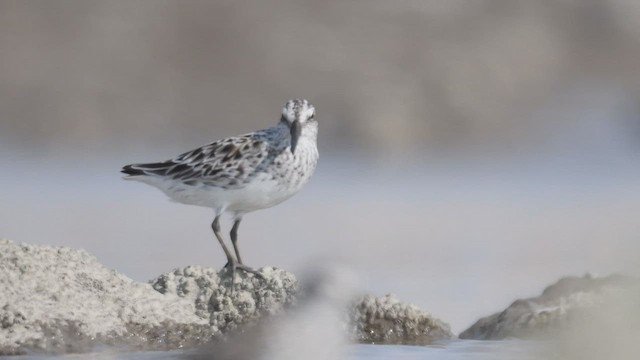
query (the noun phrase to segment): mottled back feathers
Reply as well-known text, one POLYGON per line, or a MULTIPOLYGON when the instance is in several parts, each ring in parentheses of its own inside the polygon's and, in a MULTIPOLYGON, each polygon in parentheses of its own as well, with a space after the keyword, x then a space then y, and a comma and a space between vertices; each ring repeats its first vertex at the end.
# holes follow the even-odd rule
POLYGON ((285 151, 285 147, 279 146, 273 141, 276 133, 267 129, 259 132, 236 137, 227 138, 184 153, 172 159, 162 162, 126 165, 121 172, 131 176, 155 176, 177 180, 187 185, 196 185, 201 184, 225 188, 241 188, 244 183, 268 166, 268 162, 274 157, 269 153, 285 151))

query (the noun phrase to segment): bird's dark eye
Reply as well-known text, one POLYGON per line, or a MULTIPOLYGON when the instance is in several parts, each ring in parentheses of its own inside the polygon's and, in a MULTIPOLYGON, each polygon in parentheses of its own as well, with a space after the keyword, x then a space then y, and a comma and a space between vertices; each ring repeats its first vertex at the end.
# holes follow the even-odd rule
POLYGON ((310 120, 314 119, 315 113, 312 113, 309 118, 309 120, 310 120))

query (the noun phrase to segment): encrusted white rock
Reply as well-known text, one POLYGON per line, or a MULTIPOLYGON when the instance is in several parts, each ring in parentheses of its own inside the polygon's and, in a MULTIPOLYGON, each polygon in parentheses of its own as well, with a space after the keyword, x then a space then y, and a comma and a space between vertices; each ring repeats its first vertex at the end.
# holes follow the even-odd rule
POLYGON ((280 311, 285 303, 292 301, 296 288, 295 276, 285 271, 267 268, 262 271, 266 279, 260 279, 249 275, 237 276, 235 293, 229 294, 225 282, 230 281, 228 277, 211 269, 191 266, 162 275, 151 284, 139 283, 101 265, 96 258, 82 250, 60 247, 25 245, 2 239, 0 245, 0 354, 15 354, 27 351, 60 352, 88 351, 97 344, 109 344, 147 349, 171 349, 187 345, 200 344, 243 323, 253 321, 264 313, 274 313, 280 311))
POLYGON ((357 341, 365 343, 390 344, 429 344, 435 341, 453 338, 449 325, 433 317, 427 312, 420 309, 415 305, 401 302, 393 294, 388 294, 382 297, 365 296, 353 303, 350 313, 353 335, 357 341))
POLYGON ((162 275, 151 281, 152 287, 160 293, 176 295, 192 302, 197 314, 208 321, 210 325, 222 332, 234 329, 239 325, 255 321, 265 315, 273 315, 281 312, 285 306, 295 303, 295 296, 298 290, 297 280, 294 275, 283 270, 267 267, 260 269, 263 279, 247 272, 237 272, 235 290, 230 293, 229 288, 231 279, 226 274, 226 270, 221 270, 218 274, 212 269, 199 266, 187 266, 162 275))

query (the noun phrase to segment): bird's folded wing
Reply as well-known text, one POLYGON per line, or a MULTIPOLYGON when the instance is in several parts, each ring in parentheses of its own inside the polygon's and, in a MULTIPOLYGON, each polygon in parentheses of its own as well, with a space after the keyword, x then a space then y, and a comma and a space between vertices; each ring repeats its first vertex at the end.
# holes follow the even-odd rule
POLYGON ((183 182, 189 185, 200 183, 213 186, 232 187, 242 187, 243 181, 253 176, 262 170, 268 161, 270 149, 269 143, 255 134, 229 138, 215 142, 182 154, 172 159, 162 162, 126 165, 122 172, 132 177, 139 176, 155 176, 169 178, 183 182))

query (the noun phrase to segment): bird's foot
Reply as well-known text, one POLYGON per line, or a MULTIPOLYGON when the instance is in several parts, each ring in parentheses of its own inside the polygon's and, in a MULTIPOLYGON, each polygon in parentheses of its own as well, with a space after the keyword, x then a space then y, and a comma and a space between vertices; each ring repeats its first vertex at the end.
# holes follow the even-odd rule
POLYGON ((236 270, 240 270, 246 272, 254 274, 257 278, 258 277, 264 280, 265 276, 257 270, 240 263, 234 261, 232 262, 227 262, 224 268, 226 269, 228 274, 230 271, 231 281, 231 292, 232 294, 235 287, 235 278, 236 270))
POLYGON ((238 262, 230 263, 232 262, 227 262, 224 267, 227 271, 231 270, 233 274, 235 274, 235 270, 241 270, 256 275, 257 277, 264 278, 264 276, 260 271, 250 267, 238 262))

